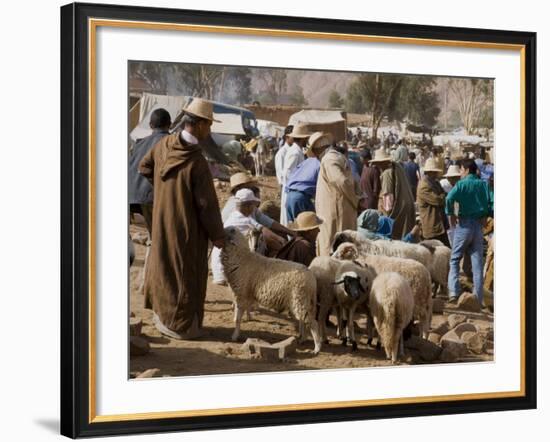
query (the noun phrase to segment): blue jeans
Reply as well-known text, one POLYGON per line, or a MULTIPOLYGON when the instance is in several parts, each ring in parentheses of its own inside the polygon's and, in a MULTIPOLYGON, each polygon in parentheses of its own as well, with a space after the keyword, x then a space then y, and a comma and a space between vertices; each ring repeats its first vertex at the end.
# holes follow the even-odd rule
POLYGON ((311 198, 308 194, 299 191, 289 190, 286 195, 287 196, 286 203, 286 207, 288 222, 294 221, 299 214, 306 211, 315 211, 315 207, 311 200, 311 198))
POLYGON ((479 219, 464 218, 460 218, 455 228, 450 261, 450 269, 448 279, 449 297, 454 298, 460 295, 461 289, 459 281, 460 262, 465 253, 469 255, 471 259, 473 278, 473 292, 477 297, 480 303, 483 304, 483 235, 482 226, 479 219))

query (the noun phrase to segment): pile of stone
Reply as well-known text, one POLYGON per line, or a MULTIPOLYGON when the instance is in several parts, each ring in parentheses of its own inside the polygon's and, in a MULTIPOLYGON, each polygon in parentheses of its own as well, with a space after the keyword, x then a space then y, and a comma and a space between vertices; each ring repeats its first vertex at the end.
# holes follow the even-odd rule
POLYGON ((297 341, 295 337, 290 337, 290 338, 271 344, 263 340, 254 338, 248 338, 241 348, 242 352, 244 352, 247 357, 251 359, 261 359, 270 362, 283 362, 291 355, 296 352, 297 345, 297 341))
POLYGON ((446 320, 430 331, 427 341, 417 336, 412 336, 409 340, 405 341, 405 347, 407 347, 415 363, 442 362, 457 362, 469 356, 485 354, 492 354, 493 348, 493 329, 491 326, 469 319, 463 314, 450 314, 446 320))

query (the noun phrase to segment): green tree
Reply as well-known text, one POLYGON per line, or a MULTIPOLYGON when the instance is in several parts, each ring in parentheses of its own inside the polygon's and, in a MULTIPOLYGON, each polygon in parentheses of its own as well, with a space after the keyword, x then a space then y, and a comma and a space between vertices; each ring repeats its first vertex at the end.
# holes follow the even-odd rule
POLYGON ((329 99, 329 107, 334 108, 340 108, 343 106, 344 102, 342 98, 339 93, 335 90, 334 89, 330 92, 329 99))
POLYGON ((423 125, 429 127, 433 127, 436 123, 441 110, 439 106, 439 99, 437 93, 434 88, 436 84, 435 79, 431 77, 416 77, 412 76, 408 77, 402 89, 402 105, 407 114, 407 118, 413 123, 417 125, 423 125))
POLYGON ((296 84, 290 98, 291 103, 297 106, 306 106, 308 102, 307 101, 303 93, 303 89, 302 88, 299 84, 296 84))
POLYGON ((369 74, 359 74, 357 79, 351 83, 348 89, 345 102, 346 108, 349 112, 360 113, 371 113, 371 125, 373 129, 373 137, 377 139, 377 132, 381 123, 385 117, 391 121, 400 119, 404 116, 403 109, 398 106, 401 89, 406 78, 404 75, 386 74, 369 74))

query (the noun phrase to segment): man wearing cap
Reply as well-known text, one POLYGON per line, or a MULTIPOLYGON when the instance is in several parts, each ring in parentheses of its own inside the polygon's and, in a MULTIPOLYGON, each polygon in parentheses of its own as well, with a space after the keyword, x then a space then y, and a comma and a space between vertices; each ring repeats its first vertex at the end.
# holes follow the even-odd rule
POLYGON ((473 159, 465 159, 461 165, 461 179, 447 195, 445 208, 451 227, 455 227, 450 264, 450 269, 448 281, 449 293, 449 302, 455 302, 460 294, 461 290, 459 279, 459 269, 460 261, 465 254, 470 256, 473 274, 473 292, 477 297, 479 301, 483 306, 483 228, 490 209, 490 198, 488 184, 477 176, 477 167, 473 159), (459 204, 458 219, 455 214, 455 203, 459 204))
POLYGON ((381 183, 381 208, 382 212, 394 220, 394 224, 392 232, 392 239, 397 239, 399 240, 412 230, 416 221, 414 201, 411 189, 402 165, 398 162, 393 162, 391 156, 387 154, 383 147, 375 151, 374 157, 370 162, 379 167, 382 172, 380 177, 381 183))
POLYGON ((304 125, 299 123, 294 127, 292 132, 288 136, 290 145, 285 155, 282 174, 283 185, 283 193, 281 196, 281 224, 287 225, 288 221, 286 211, 286 186, 291 173, 305 158, 303 150, 306 146, 308 138, 311 135, 304 125), (290 144, 290 139, 293 142, 290 144))
POLYGON ((301 212, 310 211, 315 211, 315 207, 312 201, 315 197, 317 182, 320 166, 320 160, 326 150, 332 143, 332 136, 328 133, 316 132, 309 137, 307 154, 308 158, 299 164, 290 174, 285 189, 287 193, 286 198, 286 204, 287 218, 289 222, 293 222, 301 212))
POLYGON ((318 256, 329 256, 331 252, 331 247, 334 236, 337 232, 348 229, 356 230, 357 222, 357 213, 360 200, 360 193, 359 186, 353 178, 346 156, 331 146, 322 157, 317 185, 315 201, 316 212, 323 221, 317 243, 318 256))
POLYGON ((316 240, 320 231, 319 227, 322 225, 323 221, 316 216, 315 212, 311 211, 304 211, 299 214, 294 222, 290 224, 291 228, 299 234, 292 239, 277 253, 276 257, 282 259, 299 263, 309 266, 316 256, 316 240))
MULTIPOLYGON (((246 188, 242 188, 236 192, 234 198, 236 202, 235 208, 229 216, 224 222, 224 227, 236 227, 246 238, 252 232, 262 232, 263 226, 252 216, 259 205, 260 199, 255 196, 253 191, 246 188)), ((220 285, 226 285, 226 279, 224 273, 224 269, 221 260, 221 249, 215 246, 212 251, 211 262, 212 275, 214 283, 220 285)))
POLYGON ((443 172, 439 168, 434 158, 429 158, 426 162, 424 168, 424 176, 418 185, 417 202, 423 235, 424 239, 436 239, 440 241, 449 248, 450 246, 449 240, 446 232, 445 213, 445 201, 446 195, 437 178, 443 172))
POLYGON ((153 194, 153 188, 150 182, 138 172, 138 168, 139 164, 143 158, 157 142, 169 134, 169 130, 171 123, 171 117, 167 110, 160 108, 152 112, 150 118, 150 127, 153 131, 151 135, 137 141, 133 149, 129 155, 128 188, 129 203, 131 207, 130 211, 135 212, 139 211, 144 217, 149 235, 151 237, 152 216, 153 194))
MULTIPOLYGON (((267 246, 267 255, 270 256, 280 249, 286 242, 286 236, 295 236, 294 232, 268 216, 257 207, 250 216, 264 227, 262 233, 267 246)), ((259 186, 256 180, 250 174, 240 172, 231 176, 230 181, 230 191, 232 195, 227 201, 222 211, 222 219, 224 223, 234 211, 236 207, 237 200, 235 196, 238 191, 242 189, 249 189, 253 191, 256 197, 260 196, 259 186)))
POLYGON ((216 247, 224 247, 224 232, 218 203, 209 166, 203 155, 200 143, 208 137, 213 119, 212 103, 195 97, 186 109, 182 122, 183 130, 163 138, 146 154, 139 166, 139 172, 152 182, 154 193, 152 225, 153 238, 144 282, 145 306, 154 310, 153 321, 158 330, 164 334, 175 339, 191 339, 201 336, 208 271, 207 251, 209 238, 216 247))

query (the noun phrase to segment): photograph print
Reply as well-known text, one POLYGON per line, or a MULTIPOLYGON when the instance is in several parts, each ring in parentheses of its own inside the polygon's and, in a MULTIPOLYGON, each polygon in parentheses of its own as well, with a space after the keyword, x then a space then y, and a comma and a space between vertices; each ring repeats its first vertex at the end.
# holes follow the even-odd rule
POLYGON ((213 65, 128 60, 129 379, 263 372, 408 366, 418 364, 485 363, 494 361, 493 216, 495 162, 494 79, 480 78, 213 65))

